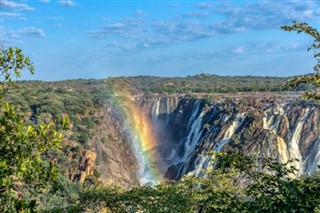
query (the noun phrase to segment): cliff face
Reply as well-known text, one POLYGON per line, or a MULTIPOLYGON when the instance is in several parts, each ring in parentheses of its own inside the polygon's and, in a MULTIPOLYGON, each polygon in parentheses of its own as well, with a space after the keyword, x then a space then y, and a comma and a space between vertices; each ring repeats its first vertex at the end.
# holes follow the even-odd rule
POLYGON ((137 152, 135 146, 138 141, 127 135, 125 116, 121 116, 112 104, 106 104, 105 110, 101 111, 99 116, 102 121, 91 141, 97 156, 97 165, 101 180, 105 184, 116 185, 124 187, 130 187, 145 183, 143 174, 150 173, 146 168, 159 167, 165 179, 178 179, 188 173, 202 175, 201 170, 208 166, 210 157, 206 154, 211 151, 229 151, 242 153, 259 158, 270 157, 284 163, 291 159, 298 159, 291 164, 299 170, 297 175, 314 173, 320 163, 320 127, 319 122, 320 106, 312 104, 302 104, 298 105, 291 101, 280 99, 266 101, 262 98, 256 98, 242 99, 235 102, 228 100, 216 103, 211 103, 203 99, 175 97, 163 97, 155 96, 151 97, 136 97, 135 101, 143 113, 149 117, 154 130, 154 137, 158 141, 155 149, 137 152), (140 155, 147 155, 143 152, 148 152, 160 156, 156 159, 160 162, 149 162, 143 161, 140 155), (148 163, 155 164, 148 167, 148 163))
POLYGON ((127 139, 121 131, 121 128, 118 121, 114 119, 111 115, 107 106, 104 110, 100 111, 98 115, 101 121, 100 125, 98 125, 98 128, 90 143, 93 145, 95 152, 97 156, 97 169, 100 174, 100 179, 104 185, 112 185, 124 187, 126 188, 136 186, 138 185, 138 181, 136 177, 136 173, 138 170, 138 165, 135 157, 133 153, 132 148, 129 143, 127 139))
POLYGON ((148 108, 155 126, 159 126, 158 131, 159 138, 160 138, 158 150, 167 166, 167 171, 165 176, 170 179, 177 179, 190 172, 201 176, 201 169, 206 168, 209 162, 209 157, 205 155, 210 151, 235 151, 258 157, 272 157, 284 163, 291 159, 297 159, 298 161, 292 163, 299 171, 297 175, 314 173, 320 163, 320 144, 319 113, 320 107, 315 105, 296 105, 292 102, 279 101, 267 102, 262 99, 249 99, 236 104, 232 102, 217 103, 213 104, 203 100, 184 98, 157 97, 152 100, 139 100, 140 105, 147 111, 148 108))

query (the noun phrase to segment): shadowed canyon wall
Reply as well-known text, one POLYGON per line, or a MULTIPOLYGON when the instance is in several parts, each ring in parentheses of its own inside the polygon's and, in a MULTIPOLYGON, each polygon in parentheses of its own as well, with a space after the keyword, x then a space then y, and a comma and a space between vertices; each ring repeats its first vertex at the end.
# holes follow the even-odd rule
POLYGON ((118 142, 109 144, 109 140, 103 145, 97 137, 95 144, 95 148, 102 161, 99 168, 100 173, 105 177, 105 183, 111 183, 110 178, 122 178, 127 186, 136 185, 138 180, 143 184, 151 184, 155 182, 150 175, 150 171, 157 167, 159 179, 178 179, 188 173, 202 175, 202 170, 208 166, 210 157, 206 154, 211 151, 231 151, 257 157, 258 164, 260 158, 271 157, 284 163, 291 159, 298 159, 292 165, 298 169, 298 175, 305 174, 311 174, 315 172, 320 162, 320 133, 319 118, 320 106, 313 104, 299 104, 295 102, 283 100, 267 101, 262 98, 256 99, 245 99, 235 102, 228 100, 218 103, 211 103, 203 99, 198 99, 182 97, 166 97, 155 96, 151 97, 136 97, 135 102, 143 114, 149 118, 149 123, 144 125, 152 125, 153 135, 151 140, 156 140, 156 146, 142 151, 135 151, 135 143, 139 143, 139 140, 133 141, 126 127, 127 116, 120 117, 114 106, 107 104, 108 114, 105 121, 105 129, 109 129, 107 134, 114 134, 118 142), (158 155, 153 162, 141 162, 141 155, 158 155), (121 143, 126 149, 118 149, 121 143))

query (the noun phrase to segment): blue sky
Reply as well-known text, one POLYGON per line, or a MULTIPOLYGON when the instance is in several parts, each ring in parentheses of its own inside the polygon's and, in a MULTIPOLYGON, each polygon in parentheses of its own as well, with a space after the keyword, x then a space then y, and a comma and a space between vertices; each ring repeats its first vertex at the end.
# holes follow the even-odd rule
POLYGON ((274 76, 289 76, 310 73, 315 62, 311 54, 306 51, 312 40, 308 36, 280 30, 281 26, 295 21, 306 22, 319 30, 320 3, 316 1, 255 1, 251 0, 243 1, 236 0, 232 1, 140 1, 136 0, 128 1, 88 0, 0 0, 1 42, 5 47, 14 46, 21 47, 34 63, 36 70, 34 75, 24 74, 24 79, 49 80, 55 80, 85 78, 106 78, 110 76, 128 76, 143 75, 166 76, 184 76, 202 73, 208 73, 222 75, 251 75, 274 76))

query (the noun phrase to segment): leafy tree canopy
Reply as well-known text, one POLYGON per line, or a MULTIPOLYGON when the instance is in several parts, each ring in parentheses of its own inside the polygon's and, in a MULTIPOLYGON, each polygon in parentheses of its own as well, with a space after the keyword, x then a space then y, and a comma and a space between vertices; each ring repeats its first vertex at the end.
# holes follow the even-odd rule
POLYGON ((0 212, 11 212, 32 211, 38 204, 35 198, 37 194, 47 190, 51 190, 58 176, 57 170, 53 160, 48 157, 49 153, 57 151, 60 147, 60 142, 63 136, 55 130, 55 125, 52 123, 36 126, 31 124, 27 125, 25 119, 18 113, 13 105, 8 102, 3 100, 3 97, 9 89, 15 85, 14 81, 11 77, 20 77, 22 70, 26 69, 33 73, 34 68, 29 58, 24 56, 21 50, 17 48, 11 48, 7 49, 1 48, 0 51, 0 116, 0 206, 0 212))
POLYGON ((320 34, 317 29, 313 28, 306 23, 293 22, 293 24, 289 26, 283 26, 280 28, 286 31, 295 31, 298 33, 304 33, 310 36, 314 39, 313 44, 308 48, 308 52, 309 51, 313 50, 313 55, 316 60, 316 63, 313 68, 314 70, 314 74, 312 75, 300 76, 290 80, 286 84, 287 86, 296 87, 302 84, 311 84, 315 87, 315 91, 313 92, 306 92, 304 96, 304 98, 308 99, 312 99, 318 101, 320 101, 320 94, 317 90, 320 86, 320 34))

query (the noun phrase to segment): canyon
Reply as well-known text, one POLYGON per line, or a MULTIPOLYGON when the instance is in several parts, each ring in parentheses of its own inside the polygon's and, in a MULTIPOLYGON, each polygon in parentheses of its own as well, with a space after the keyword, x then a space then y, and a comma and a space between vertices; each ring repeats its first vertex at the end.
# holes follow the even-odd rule
POLYGON ((319 119, 320 107, 316 104, 296 100, 297 93, 270 94, 270 98, 265 96, 269 94, 261 94, 218 96, 207 98, 172 95, 153 95, 149 96, 139 95, 128 97, 123 102, 123 97, 117 101, 104 100, 105 109, 103 125, 99 127, 99 134, 94 137, 94 149, 99 160, 98 170, 101 174, 102 183, 128 187, 143 185, 151 185, 168 180, 177 180, 188 174, 203 176, 203 169, 210 167, 211 151, 241 153, 253 157, 258 165, 262 159, 270 157, 282 163, 294 160, 289 163, 297 169, 296 176, 305 175, 310 175, 316 172, 320 163, 320 132, 319 119), (107 135, 108 140, 102 143, 98 135, 107 135), (147 127, 149 132, 146 137, 145 131, 147 127), (153 145, 145 145, 152 140, 153 145), (122 105, 121 110, 118 105, 122 105))

